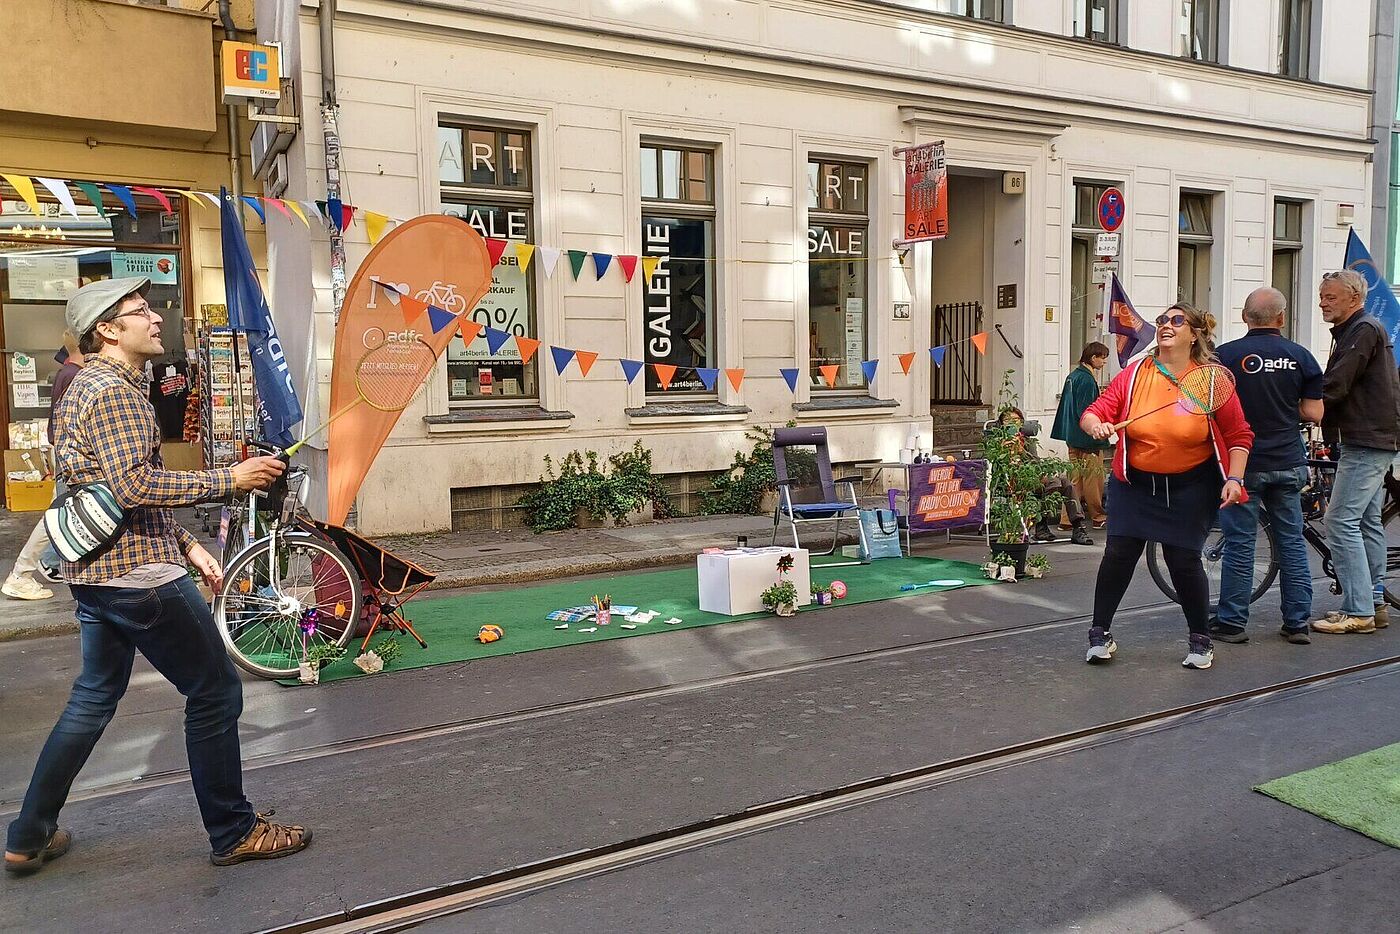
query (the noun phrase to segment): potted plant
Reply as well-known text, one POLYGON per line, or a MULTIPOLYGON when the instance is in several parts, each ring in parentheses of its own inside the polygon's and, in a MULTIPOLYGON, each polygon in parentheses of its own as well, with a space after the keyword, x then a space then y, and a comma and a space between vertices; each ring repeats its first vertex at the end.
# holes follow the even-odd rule
POLYGON ((793 568, 794 560, 791 553, 785 553, 779 556, 776 566, 779 578, 760 594, 760 601, 763 607, 780 616, 789 617, 795 615, 798 595, 795 584, 785 576, 793 568))
POLYGON ((815 583, 810 586, 814 604, 821 606, 831 605, 833 599, 833 592, 831 586, 815 583))
POLYGON ((378 644, 375 648, 361 654, 354 659, 354 664, 368 675, 379 672, 388 664, 401 655, 403 649, 395 637, 392 636, 378 644))
POLYGON ((988 563, 981 566, 985 576, 992 580, 1000 580, 1013 582, 1017 579, 1016 558, 1004 552, 994 552, 988 563))
POLYGON ((306 649, 302 660, 299 664, 299 680, 303 683, 314 684, 319 683, 319 672, 322 667, 342 657, 345 653, 345 649, 329 642, 321 642, 306 649))
POLYGON ((1037 579, 1045 577, 1046 573, 1050 570, 1051 564, 1048 556, 1043 553, 1036 553, 1028 557, 1026 563, 1026 576, 1037 579))

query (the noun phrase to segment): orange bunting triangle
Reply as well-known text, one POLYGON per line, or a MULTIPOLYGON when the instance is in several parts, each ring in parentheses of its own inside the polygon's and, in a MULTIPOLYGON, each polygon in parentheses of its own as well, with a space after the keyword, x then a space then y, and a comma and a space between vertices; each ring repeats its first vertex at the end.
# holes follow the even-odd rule
POLYGON ((577 350, 575 353, 575 357, 579 365, 580 372, 582 376, 586 377, 594 363, 598 357, 598 353, 589 351, 577 350))
POLYGON ((401 294, 399 302, 406 326, 415 323, 427 310, 429 304, 407 294, 401 294))
POLYGON ((828 387, 834 387, 835 382, 840 366, 835 363, 830 365, 824 365, 819 367, 823 379, 826 383, 828 387))
POLYGON ((666 364, 653 364, 653 367, 663 390, 667 390, 675 375, 678 366, 666 364))
POLYGON ((541 343, 539 340, 517 335, 515 341, 517 348, 521 355, 521 360, 522 364, 530 362, 541 343))
POLYGON ((907 375, 909 371, 916 354, 912 352, 896 355, 901 366, 903 373, 907 375))
POLYGON ((733 368, 724 370, 730 383, 735 391, 739 391, 744 379, 745 371, 743 368, 733 368))
POLYGON ((970 339, 979 354, 985 355, 988 333, 986 332, 981 332, 972 335, 970 339))
POLYGON ((458 335, 462 340, 465 345, 469 345, 484 331, 484 325, 469 318, 463 317, 459 319, 458 330, 458 335))

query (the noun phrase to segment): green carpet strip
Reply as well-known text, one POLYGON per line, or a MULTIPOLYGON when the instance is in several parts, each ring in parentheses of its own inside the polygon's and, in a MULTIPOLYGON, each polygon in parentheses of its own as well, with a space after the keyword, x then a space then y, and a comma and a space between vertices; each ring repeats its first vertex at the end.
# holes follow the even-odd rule
POLYGON ((1258 786, 1254 790, 1394 847, 1400 847, 1400 742, 1329 764, 1283 777, 1258 786))

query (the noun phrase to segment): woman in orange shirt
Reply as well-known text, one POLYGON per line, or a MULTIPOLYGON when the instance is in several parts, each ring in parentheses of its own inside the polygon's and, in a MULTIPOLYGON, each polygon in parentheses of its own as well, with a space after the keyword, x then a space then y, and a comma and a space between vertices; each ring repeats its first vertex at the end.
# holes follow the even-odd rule
POLYGON ((1157 346, 1154 353, 1122 370, 1081 418, 1081 429, 1098 440, 1108 439, 1115 425, 1142 413, 1151 413, 1123 429, 1113 457, 1107 542, 1096 585, 1094 615, 1086 658, 1090 664, 1110 661, 1117 647, 1110 626, 1148 541, 1159 543, 1189 626, 1189 650, 1182 666, 1195 669, 1210 668, 1214 650, 1208 633, 1209 589, 1200 554, 1219 509, 1242 499, 1244 472, 1253 437, 1236 396, 1210 417, 1189 413, 1177 406, 1179 380, 1192 370, 1216 361, 1211 346, 1214 318, 1188 304, 1178 302, 1157 318, 1157 346))

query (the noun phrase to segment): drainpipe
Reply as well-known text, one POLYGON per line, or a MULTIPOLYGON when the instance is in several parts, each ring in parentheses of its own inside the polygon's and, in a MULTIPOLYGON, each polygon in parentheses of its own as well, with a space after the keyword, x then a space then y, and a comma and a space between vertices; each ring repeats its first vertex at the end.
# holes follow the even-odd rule
MULTIPOLYGON (((230 189, 241 222, 243 218, 243 192, 241 166, 241 148, 239 134, 237 109, 234 104, 226 104, 226 117, 228 137, 230 189)), ((230 8, 230 0, 218 0, 219 17, 224 30, 225 41, 236 41, 236 32, 230 8)))
MULTIPOLYGON (((341 143, 338 131, 338 108, 335 79, 333 34, 336 0, 321 0, 318 12, 322 85, 322 103, 321 107, 326 175, 326 200, 340 200, 341 184, 341 143)), ((343 234, 333 220, 329 227, 330 265, 334 320, 337 325, 347 289, 346 258, 343 234)))

